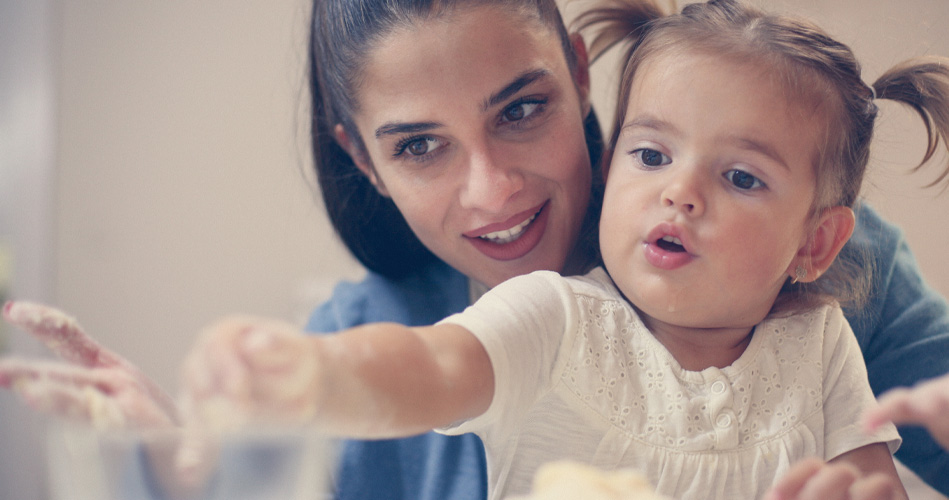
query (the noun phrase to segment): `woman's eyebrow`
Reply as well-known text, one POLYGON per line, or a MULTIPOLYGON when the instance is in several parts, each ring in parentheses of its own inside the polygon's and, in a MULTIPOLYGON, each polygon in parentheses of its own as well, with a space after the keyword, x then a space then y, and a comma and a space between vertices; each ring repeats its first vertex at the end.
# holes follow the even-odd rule
POLYGON ((500 90, 491 95, 482 105, 482 111, 486 111, 492 107, 506 100, 523 88, 538 80, 549 76, 550 72, 545 69, 536 69, 538 70, 527 71, 516 78, 500 90))
POLYGON ((430 130, 441 126, 441 124, 434 122, 420 122, 412 123, 390 122, 378 127, 375 132, 375 137, 380 138, 385 135, 394 135, 410 133, 416 133, 430 130))
MULTIPOLYGON (((545 69, 538 69, 524 72, 504 87, 490 96, 482 105, 482 110, 486 111, 492 107, 508 99, 522 89, 538 80, 548 77, 551 73, 545 69)), ((394 122, 389 122, 377 128, 374 135, 377 139, 387 135, 409 134, 422 132, 438 128, 442 124, 435 122, 416 122, 412 123, 394 122)))

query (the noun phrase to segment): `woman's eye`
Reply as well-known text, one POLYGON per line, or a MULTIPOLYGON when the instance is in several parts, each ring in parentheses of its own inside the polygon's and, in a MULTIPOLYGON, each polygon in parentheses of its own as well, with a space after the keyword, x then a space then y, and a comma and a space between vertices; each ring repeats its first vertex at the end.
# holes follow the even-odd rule
POLYGON ((725 178, 736 187, 743 190, 757 189, 765 186, 762 181, 750 173, 737 169, 733 169, 724 174, 725 178))
POLYGON ((637 158, 642 165, 649 167, 659 167, 671 163, 671 158, 664 154, 653 149, 645 148, 641 148, 631 152, 631 154, 637 158))
POLYGON ((424 156, 434 151, 440 147, 440 141, 432 137, 413 137, 399 142, 396 146, 394 156, 399 156, 406 152, 413 156, 424 156))
POLYGON ((502 120, 508 122, 517 122, 529 117, 538 111, 545 101, 541 100, 531 100, 529 101, 519 101, 512 104, 502 111, 502 120))

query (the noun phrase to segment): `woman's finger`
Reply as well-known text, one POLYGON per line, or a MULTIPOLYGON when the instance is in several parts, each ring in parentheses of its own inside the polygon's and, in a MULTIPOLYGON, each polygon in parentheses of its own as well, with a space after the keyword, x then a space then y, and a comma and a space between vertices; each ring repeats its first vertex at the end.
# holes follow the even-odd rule
POLYGON ((60 383, 52 379, 42 378, 21 377, 12 384, 11 389, 21 397, 27 405, 36 411, 91 424, 99 428, 120 428, 126 425, 125 415, 117 400, 93 385, 76 385, 60 383))
POLYGON ((766 496, 766 500, 782 500, 796 498, 800 492, 806 485, 808 480, 816 474, 825 463, 817 458, 809 458, 799 462, 794 465, 780 478, 775 483, 769 492, 766 496))
POLYGON ((838 463, 825 465, 814 475, 810 479, 799 494, 798 499, 803 500, 848 500, 850 496, 850 489, 860 477, 859 471, 853 466, 849 464, 838 463))
POLYGON ((851 500, 894 500, 897 496, 897 487, 891 478, 883 474, 873 474, 871 476, 859 479, 851 488, 851 500))
POLYGON ((75 319, 59 310, 40 304, 21 301, 10 301, 4 305, 2 315, 10 323, 30 333, 44 344, 60 358, 69 362, 88 367, 103 366, 112 366, 121 363, 120 358, 104 348, 97 342, 86 334, 75 319))
POLYGON ((26 381, 35 381, 42 380, 60 385, 76 387, 89 386, 99 386, 111 383, 101 373, 90 369, 56 362, 29 360, 14 358, 7 358, 0 361, 0 387, 10 388, 14 385, 26 381))
POLYGON ((936 440, 945 447, 949 447, 949 414, 949 374, 917 384, 911 388, 899 388, 888 391, 879 398, 879 404, 864 415, 862 424, 865 430, 872 431, 887 422, 893 422, 898 425, 905 424, 925 426, 936 440))
MULTIPOLYGON (((113 368, 122 372, 140 387, 142 396, 153 401, 151 405, 167 416, 167 420, 178 424, 179 418, 176 406, 172 398, 155 383, 131 363, 104 347, 84 332, 76 320, 70 316, 57 309, 40 304, 22 301, 11 301, 3 305, 2 315, 7 321, 32 334, 63 360, 76 365, 92 369, 113 368)), ((48 373, 71 373, 78 377, 81 372, 52 371, 48 373)))

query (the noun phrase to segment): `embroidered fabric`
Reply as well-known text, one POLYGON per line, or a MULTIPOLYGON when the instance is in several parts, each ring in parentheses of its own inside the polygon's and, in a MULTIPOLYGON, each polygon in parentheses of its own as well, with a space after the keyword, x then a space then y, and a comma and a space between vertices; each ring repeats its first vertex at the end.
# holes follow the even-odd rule
POLYGON ((828 459, 870 443, 885 442, 893 449, 900 443, 895 428, 889 427, 873 436, 865 436, 856 425, 860 413, 874 402, 859 347, 839 308, 825 307, 787 318, 770 318, 758 325, 745 352, 731 366, 694 371, 684 370, 664 346, 653 337, 601 268, 583 277, 563 278, 554 273, 540 272, 504 282, 464 312, 444 320, 465 327, 479 338, 489 355, 495 374, 495 396, 488 410, 480 416, 441 432, 452 434, 474 432, 482 438, 488 455, 490 498, 528 492, 535 470, 550 460, 571 459, 606 469, 633 467, 644 472, 660 494, 678 498, 757 498, 797 459, 815 455, 828 459))

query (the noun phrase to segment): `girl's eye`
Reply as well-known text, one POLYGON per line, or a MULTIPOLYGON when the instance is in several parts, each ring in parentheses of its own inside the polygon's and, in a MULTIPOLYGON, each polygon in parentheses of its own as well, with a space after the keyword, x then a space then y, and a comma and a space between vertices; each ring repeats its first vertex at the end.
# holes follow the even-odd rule
POLYGON ((641 164, 647 167, 659 167, 671 163, 671 158, 664 154, 653 149, 646 148, 643 148, 632 151, 631 153, 641 164))
POLYGON ((441 146, 439 140, 433 137, 429 137, 425 136, 421 137, 416 136, 405 139, 396 144, 394 156, 399 156, 406 152, 410 155, 418 157, 430 154, 441 146))
POLYGON ((520 100, 510 105, 502 111, 501 117, 504 122, 517 122, 529 117, 538 111, 546 101, 546 99, 535 99, 531 100, 520 100))
POLYGON ((724 174, 725 178, 736 187, 742 190, 758 189, 766 186, 762 181, 750 173, 737 169, 733 169, 724 174))

